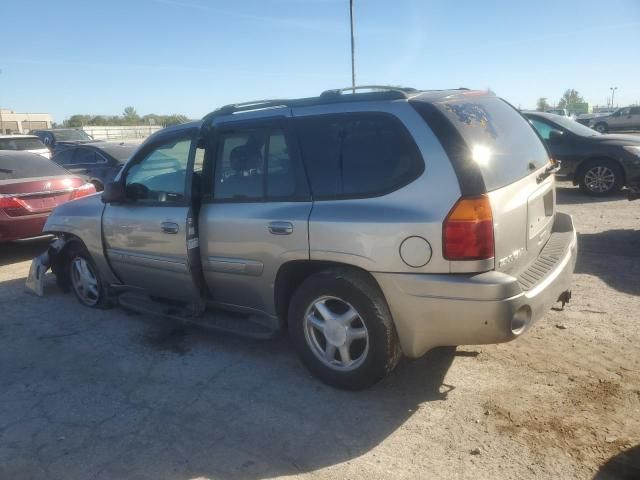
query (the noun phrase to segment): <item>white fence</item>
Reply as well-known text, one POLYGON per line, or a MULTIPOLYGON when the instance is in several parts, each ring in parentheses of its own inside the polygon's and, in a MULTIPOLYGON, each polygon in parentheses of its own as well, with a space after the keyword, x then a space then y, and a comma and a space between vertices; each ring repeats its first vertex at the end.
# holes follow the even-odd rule
POLYGON ((158 126, 85 126, 81 128, 96 140, 108 140, 112 141, 121 140, 130 140, 139 139, 141 140, 162 129, 164 127, 158 126))

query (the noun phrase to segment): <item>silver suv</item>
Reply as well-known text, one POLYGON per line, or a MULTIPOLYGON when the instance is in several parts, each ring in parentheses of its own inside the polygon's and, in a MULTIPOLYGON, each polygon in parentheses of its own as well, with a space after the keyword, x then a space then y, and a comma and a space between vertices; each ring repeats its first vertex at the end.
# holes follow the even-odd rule
POLYGON ((46 254, 34 260, 28 285, 41 289, 42 272, 51 266, 61 288, 72 290, 84 305, 100 308, 115 302, 125 307, 257 337, 267 337, 286 329, 304 364, 320 379, 337 387, 355 389, 372 385, 391 371, 401 356, 418 357, 436 346, 506 342, 520 336, 557 301, 568 302, 576 254, 576 236, 571 217, 555 211, 554 167, 538 135, 514 107, 489 93, 469 90, 429 91, 378 87, 367 90, 333 90, 314 98, 254 102, 223 107, 197 122, 166 129, 147 139, 103 194, 57 207, 44 228, 57 237, 46 254))

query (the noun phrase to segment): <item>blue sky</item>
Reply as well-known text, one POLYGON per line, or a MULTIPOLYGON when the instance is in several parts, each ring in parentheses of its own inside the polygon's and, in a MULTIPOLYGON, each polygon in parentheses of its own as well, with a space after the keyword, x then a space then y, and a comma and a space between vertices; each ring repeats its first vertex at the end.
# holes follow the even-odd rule
MULTIPOLYGON (((196 119, 222 104, 251 99, 316 95, 324 89, 350 85, 348 0, 109 0, 39 0, 23 1, 1 0, 0 106, 18 111, 50 112, 58 122, 74 113, 120 114, 126 105, 133 105, 139 113, 182 113, 196 119)), ((545 95, 553 104, 567 88, 576 88, 590 103, 605 104, 611 86, 617 86, 616 104, 640 103, 640 0, 469 1, 421 0, 355 0, 356 42, 356 75, 358 84, 382 83, 428 88, 464 87, 491 89, 517 106, 533 107, 537 98, 545 95)))

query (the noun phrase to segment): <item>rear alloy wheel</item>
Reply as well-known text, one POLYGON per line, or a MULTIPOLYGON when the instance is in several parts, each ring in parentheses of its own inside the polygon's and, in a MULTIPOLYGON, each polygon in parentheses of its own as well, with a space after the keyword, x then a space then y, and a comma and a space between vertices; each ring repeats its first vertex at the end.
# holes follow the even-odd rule
POLYGON ((88 253, 82 249, 78 248, 69 253, 67 266, 70 284, 76 296, 81 303, 89 307, 96 308, 103 308, 107 306, 106 292, 99 276, 98 271, 88 253))
POLYGON ((618 191, 622 188, 623 180, 622 178, 623 174, 619 166, 612 162, 604 161, 591 162, 582 169, 580 180, 580 188, 585 192, 591 195, 598 196, 604 196, 612 194, 618 191))
POLYGON ((399 343, 391 315, 385 299, 376 282, 367 273, 349 269, 336 268, 317 273, 307 278, 295 292, 290 303, 288 319, 289 334, 302 361, 311 373, 329 385, 339 388, 353 390, 365 388, 377 382, 394 369, 401 355, 399 343))
POLYGON ((595 130, 600 133, 605 133, 608 131, 608 127, 606 123, 602 122, 599 122, 601 123, 597 123, 594 127, 594 131, 595 130))

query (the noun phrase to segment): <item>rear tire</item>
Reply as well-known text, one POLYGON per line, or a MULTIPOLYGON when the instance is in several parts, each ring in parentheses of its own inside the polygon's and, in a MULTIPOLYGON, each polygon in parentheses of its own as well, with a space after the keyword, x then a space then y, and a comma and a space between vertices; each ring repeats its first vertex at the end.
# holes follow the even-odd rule
POLYGON ((348 269, 331 269, 317 273, 306 279, 293 295, 289 309, 289 335, 302 361, 312 374, 327 384, 342 389, 357 390, 372 386, 393 370, 401 356, 401 352, 391 314, 383 295, 375 281, 365 273, 348 269))
POLYGON ((602 197, 614 194, 620 191, 624 184, 624 173, 621 167, 614 161, 603 159, 601 160, 592 160, 583 165, 580 169, 578 180, 580 188, 583 192, 591 196, 602 197))
POLYGON ((594 129, 595 130, 600 133, 606 133, 608 130, 608 125, 604 122, 599 122, 593 127, 594 129))
POLYGON ((84 246, 73 245, 67 253, 65 265, 66 275, 68 275, 69 284, 77 299, 84 305, 91 308, 108 308, 110 305, 105 286, 100 277, 99 272, 89 253, 84 246))

